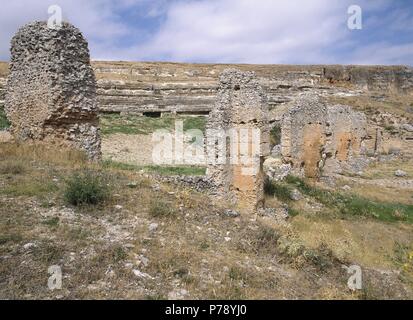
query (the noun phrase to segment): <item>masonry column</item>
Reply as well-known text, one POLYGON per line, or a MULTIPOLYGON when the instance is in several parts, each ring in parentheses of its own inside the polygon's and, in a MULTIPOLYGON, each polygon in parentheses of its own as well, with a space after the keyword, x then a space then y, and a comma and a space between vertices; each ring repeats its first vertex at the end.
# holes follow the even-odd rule
POLYGON ((46 22, 33 22, 21 27, 11 41, 11 53, 10 72, 6 86, 5 109, 8 118, 11 122, 11 132, 18 141, 40 141, 53 144, 59 147, 68 147, 83 150, 90 160, 99 160, 101 156, 99 123, 95 76, 90 63, 88 44, 79 30, 70 24, 64 22, 59 29, 49 28, 46 22))
POLYGON ((207 149, 209 160, 207 174, 215 184, 219 195, 221 195, 242 212, 252 213, 264 205, 264 178, 263 165, 264 159, 269 153, 269 129, 267 117, 268 113, 268 105, 264 91, 258 82, 253 72, 244 72, 234 69, 228 69, 221 74, 219 87, 215 105, 209 117, 207 128, 207 149))

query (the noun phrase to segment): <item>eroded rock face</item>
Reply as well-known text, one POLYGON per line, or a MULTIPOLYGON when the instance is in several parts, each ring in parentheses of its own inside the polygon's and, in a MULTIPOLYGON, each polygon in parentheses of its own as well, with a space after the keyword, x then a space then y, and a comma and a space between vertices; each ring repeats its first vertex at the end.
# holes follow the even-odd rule
POLYGON ((264 157, 269 154, 269 136, 267 115, 268 111, 268 105, 264 91, 257 80, 253 72, 244 72, 234 69, 228 69, 221 74, 218 94, 215 106, 210 114, 207 129, 207 149, 209 160, 207 174, 224 197, 244 212, 252 212, 264 205, 264 178, 263 167, 264 157))
POLYGON ((353 111, 349 106, 345 106, 339 105, 329 106, 324 103, 316 96, 305 96, 297 100, 296 104, 284 117, 282 123, 282 139, 281 143, 282 155, 284 161, 292 165, 295 171, 309 178, 318 178, 340 172, 344 168, 351 165, 352 162, 364 153, 363 146, 363 142, 367 135, 367 121, 366 116, 362 113, 353 111))
POLYGON ((17 140, 29 140, 51 142, 84 150, 90 160, 97 160, 101 158, 98 107, 96 92, 96 83, 94 73, 90 63, 88 44, 78 29, 65 22, 60 29, 48 28, 46 22, 33 22, 22 27, 11 40, 11 55, 10 72, 6 86, 5 109, 8 118, 11 122, 11 131, 17 140))

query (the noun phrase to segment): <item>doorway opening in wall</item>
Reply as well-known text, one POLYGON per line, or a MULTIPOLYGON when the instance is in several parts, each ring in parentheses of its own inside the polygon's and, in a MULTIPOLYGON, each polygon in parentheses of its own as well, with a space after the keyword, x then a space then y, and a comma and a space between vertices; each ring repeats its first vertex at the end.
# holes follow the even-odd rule
POLYGON ((143 112, 143 116, 153 118, 161 118, 162 114, 161 112, 143 112))

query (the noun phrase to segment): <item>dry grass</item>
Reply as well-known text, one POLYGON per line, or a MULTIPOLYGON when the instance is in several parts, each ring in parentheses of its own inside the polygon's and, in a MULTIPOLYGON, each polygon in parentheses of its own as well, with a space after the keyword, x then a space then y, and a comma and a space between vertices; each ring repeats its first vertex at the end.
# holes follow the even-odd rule
POLYGON ((18 160, 16 161, 5 161, 1 162, 0 167, 0 174, 7 174, 16 175, 21 174, 27 171, 28 168, 27 167, 24 162, 18 160))
POLYGON ((305 244, 313 248, 317 247, 324 243, 328 243, 334 254, 342 260, 347 261, 356 262, 364 266, 374 268, 390 268, 394 265, 393 260, 395 243, 401 243, 406 244, 413 243, 413 229, 411 226, 401 225, 394 226, 373 221, 363 221, 365 222, 332 219, 328 220, 314 217, 302 216, 298 216, 294 218, 292 225, 294 230, 298 233, 305 244))
POLYGON ((7 76, 9 72, 9 66, 7 62, 0 62, 0 77, 4 77, 3 78, 7 77, 7 76))
MULTIPOLYGON (((226 203, 189 189, 157 182, 133 170, 124 170, 85 163, 82 157, 61 153, 41 152, 34 147, 19 145, 1 145, 0 165, 19 159, 25 169, 18 173, 8 169, 6 174, 0 174, 0 258, 0 297, 26 299, 40 298, 107 299, 164 299, 183 289, 188 293, 182 298, 203 299, 246 299, 355 298, 346 287, 346 277, 336 257, 349 259, 381 268, 401 270, 406 261, 404 256, 392 264, 390 255, 396 257, 390 250, 390 239, 406 244, 412 231, 405 225, 370 224, 344 221, 338 231, 332 227, 339 224, 334 219, 317 221, 298 216, 292 219, 291 226, 280 227, 272 219, 262 218, 252 222, 248 216, 230 218, 225 215, 226 203), (72 175, 80 167, 98 169, 113 177, 114 194, 111 200, 96 207, 82 208, 67 206, 63 199, 64 178, 72 175), (47 268, 53 264, 61 265, 64 277, 62 290, 50 291, 47 287, 47 268), (19 198, 14 194, 5 191, 11 186, 29 185, 33 181, 32 190, 41 190, 40 186, 50 182, 55 186, 49 190, 19 193, 19 198), (345 240, 343 234, 356 243, 346 256, 337 248, 345 240), (174 212, 174 216, 153 214, 154 200, 158 205, 174 212), (159 226, 151 232, 148 226, 155 223, 159 226), (385 245, 386 250, 379 251, 379 245, 385 245), (315 238, 323 233, 325 238, 315 238)), ((401 292, 403 297, 409 297, 409 293, 404 291, 405 284, 396 279, 390 278, 396 289, 381 296, 376 293, 383 284, 371 284, 376 297, 392 297, 401 292)))
POLYGON ((399 178, 397 179, 413 179, 413 159, 398 159, 400 160, 395 160, 387 162, 381 162, 375 163, 368 167, 363 173, 363 177, 370 179, 391 178, 395 178, 395 172, 398 170, 402 170, 406 172, 408 176, 399 178))
POLYGON ((56 146, 48 146, 44 144, 32 144, 30 145, 26 144, 4 143, 0 143, 0 161, 6 160, 11 161, 17 160, 26 162, 41 161, 48 164, 61 165, 73 167, 78 167, 84 165, 86 162, 86 155, 82 152, 74 150, 60 148, 56 151, 56 146))

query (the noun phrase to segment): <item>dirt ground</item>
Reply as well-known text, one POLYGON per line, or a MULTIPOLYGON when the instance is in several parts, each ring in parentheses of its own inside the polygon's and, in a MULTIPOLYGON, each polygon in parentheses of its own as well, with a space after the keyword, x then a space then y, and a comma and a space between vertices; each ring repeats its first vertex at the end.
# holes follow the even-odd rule
POLYGON ((153 164, 152 157, 153 144, 151 135, 136 134, 138 135, 118 133, 114 134, 103 136, 102 143, 102 149, 103 159, 108 160, 137 165, 148 165, 153 164))

